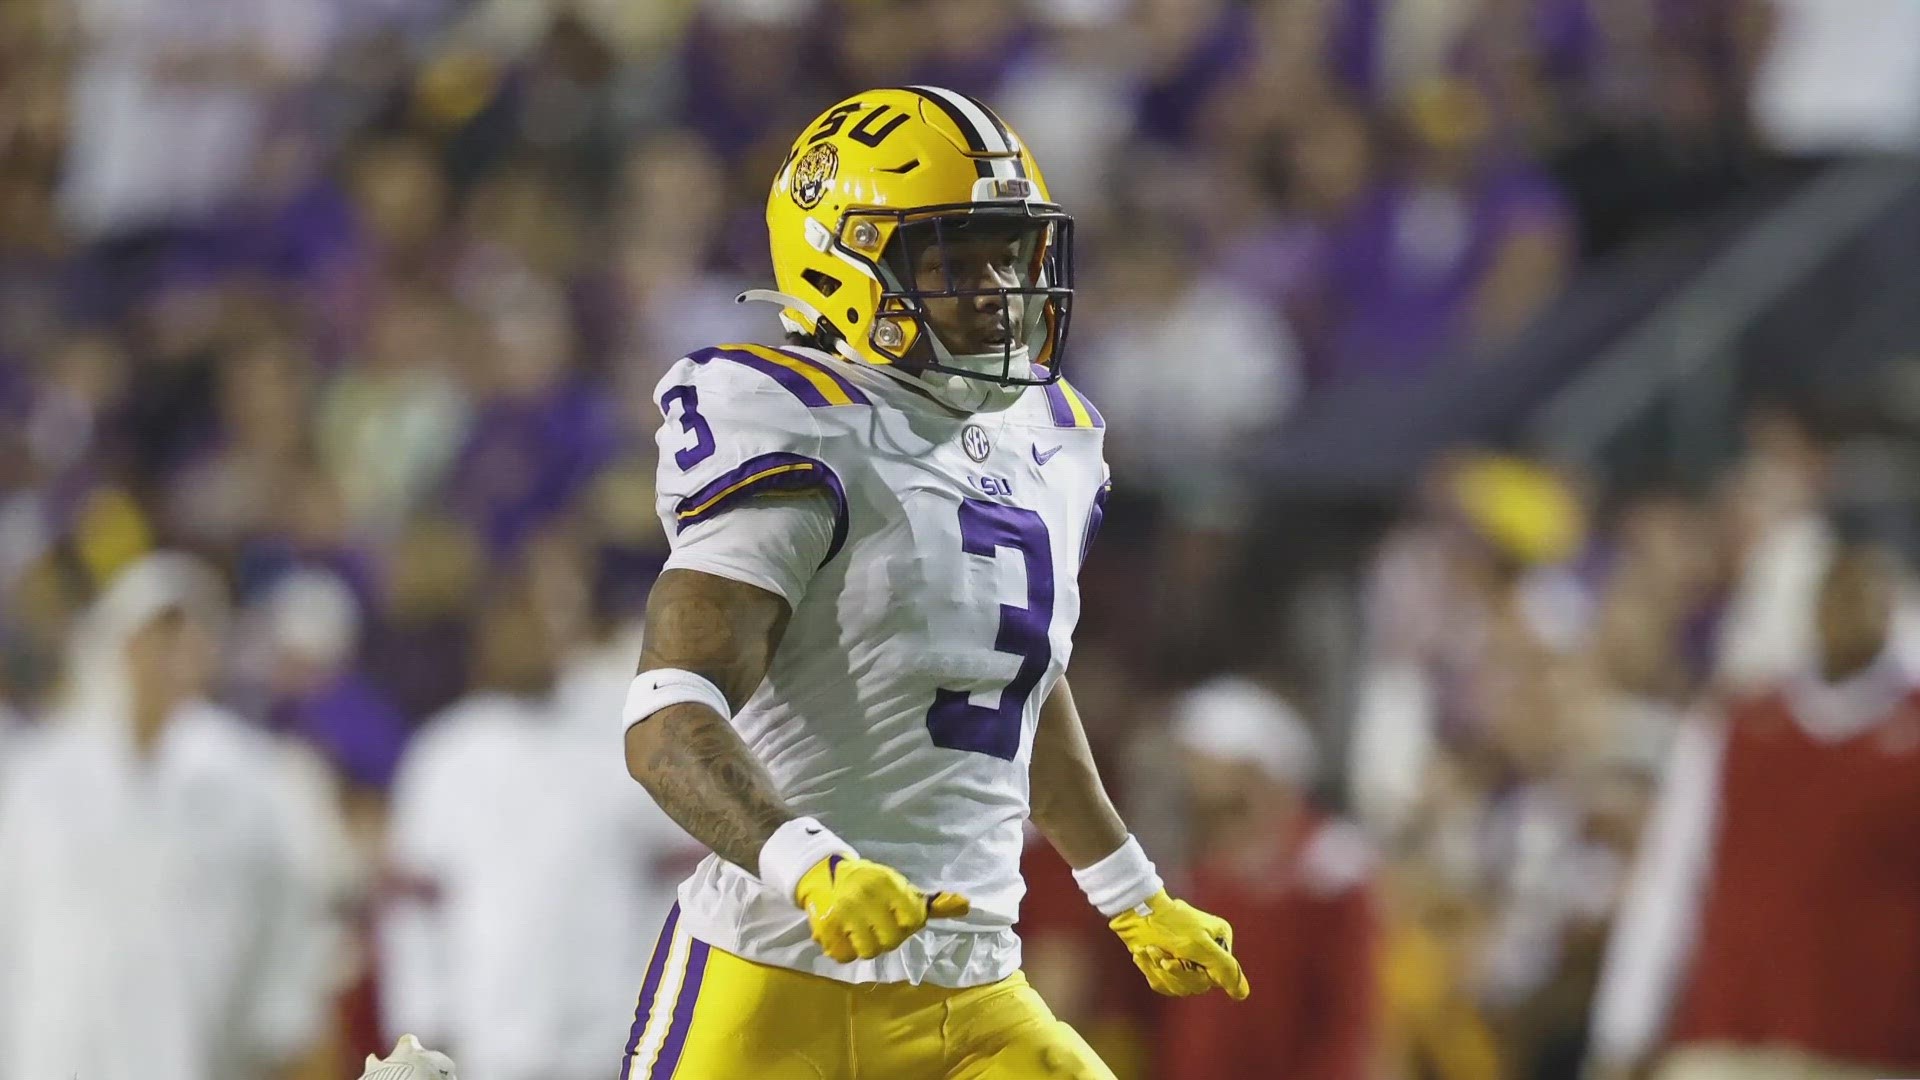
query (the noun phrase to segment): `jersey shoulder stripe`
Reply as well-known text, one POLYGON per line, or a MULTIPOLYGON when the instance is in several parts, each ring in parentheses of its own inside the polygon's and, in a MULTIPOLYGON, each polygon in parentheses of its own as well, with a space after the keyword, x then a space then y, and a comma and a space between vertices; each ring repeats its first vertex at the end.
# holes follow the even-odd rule
POLYGON ((871 405, 870 399, 850 381, 823 363, 800 354, 757 344, 731 344, 700 350, 689 355, 689 359, 700 365, 715 360, 730 361, 766 374, 810 408, 852 405, 871 405))
POLYGON ((675 510, 675 531, 716 516, 750 498, 761 495, 795 492, 818 488, 825 491, 833 503, 835 522, 829 549, 821 564, 829 563, 844 545, 849 529, 849 508, 844 485, 836 472, 822 460, 788 452, 769 452, 752 457, 678 501, 675 510))
POLYGON ((1101 429, 1105 426, 1103 417, 1088 399, 1069 384, 1063 377, 1043 386, 1055 426, 1101 429))

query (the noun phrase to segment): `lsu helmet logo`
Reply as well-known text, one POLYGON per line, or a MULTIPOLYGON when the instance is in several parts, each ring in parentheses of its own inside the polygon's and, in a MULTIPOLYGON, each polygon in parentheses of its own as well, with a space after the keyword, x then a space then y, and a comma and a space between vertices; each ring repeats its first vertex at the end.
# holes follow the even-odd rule
POLYGON ((824 196, 827 184, 836 175, 838 167, 838 151, 830 142, 821 142, 810 148, 795 164, 792 175, 792 198, 803 209, 813 209, 824 196))

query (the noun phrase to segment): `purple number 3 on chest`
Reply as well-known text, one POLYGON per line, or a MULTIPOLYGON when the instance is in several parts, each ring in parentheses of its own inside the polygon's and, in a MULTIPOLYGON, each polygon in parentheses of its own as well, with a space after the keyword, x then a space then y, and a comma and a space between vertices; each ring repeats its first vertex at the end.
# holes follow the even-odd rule
POLYGON ((1047 669, 1051 654, 1049 631, 1053 614, 1055 588, 1049 535, 1043 518, 1031 509, 967 498, 958 507, 962 552, 991 559, 1002 546, 1018 551, 1024 559, 1028 594, 1026 606, 1002 604, 994 650, 1020 657, 1020 667, 1002 690, 999 705, 991 707, 973 704, 965 690, 938 689, 926 720, 933 744, 944 748, 981 753, 1011 761, 1019 750, 1025 705, 1047 669))

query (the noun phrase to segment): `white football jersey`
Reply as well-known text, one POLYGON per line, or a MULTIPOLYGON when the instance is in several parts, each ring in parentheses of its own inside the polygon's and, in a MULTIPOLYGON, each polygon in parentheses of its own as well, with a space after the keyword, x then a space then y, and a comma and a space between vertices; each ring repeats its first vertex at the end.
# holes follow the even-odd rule
POLYGON ((812 944, 804 912, 742 869, 711 855, 681 888, 682 917, 693 936, 745 958, 850 982, 923 982, 959 987, 998 981, 1019 966, 1019 946, 1011 930, 1024 889, 1018 865, 1028 804, 1028 769, 1040 706, 1067 665, 1080 605, 1076 574, 1099 520, 1107 485, 1100 414, 1064 381, 1031 389, 1004 412, 958 417, 883 373, 806 349, 737 345, 699 351, 673 366, 655 392, 665 420, 659 433, 658 508, 670 534, 772 491, 824 490, 837 514, 831 549, 797 601, 766 679, 732 722, 796 811, 816 817, 868 858, 893 866, 921 889, 959 892, 973 902, 965 920, 938 921, 892 954, 843 966, 812 944))

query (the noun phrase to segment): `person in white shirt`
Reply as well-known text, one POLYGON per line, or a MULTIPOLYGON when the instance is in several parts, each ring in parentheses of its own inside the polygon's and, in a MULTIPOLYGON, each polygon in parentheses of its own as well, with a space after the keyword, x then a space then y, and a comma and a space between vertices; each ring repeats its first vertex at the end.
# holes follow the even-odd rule
POLYGON ((560 681, 553 631, 523 588, 494 599, 483 614, 478 645, 480 688, 424 727, 403 761, 394 791, 389 854, 394 884, 380 922, 381 1001, 388 1035, 411 1032, 457 1058, 464 1074, 477 1080, 604 1080, 632 1020, 631 993, 643 979, 654 933, 673 903, 675 887, 704 851, 667 819, 626 775, 618 755, 610 753, 623 687, 608 701, 580 692, 581 681, 560 681))
POLYGON ((1769 0, 1771 30, 1752 82, 1750 106, 1756 127, 1772 146, 1789 154, 1818 155, 1885 152, 1909 153, 1920 144, 1920 51, 1910 45, 1920 33, 1920 6, 1905 0, 1769 0))
POLYGON ((9 751, 22 737, 24 729, 23 721, 7 701, 0 700, 0 785, 4 785, 9 751))
POLYGON ((317 0, 75 0, 69 6, 85 48, 74 70, 71 96, 72 132, 60 198, 68 226, 86 238, 113 238, 148 228, 199 224, 241 195, 250 181, 256 153, 269 134, 272 110, 280 96, 318 72, 331 45, 334 5, 317 0))
POLYGON ((326 1020, 334 944, 321 854, 335 828, 331 804, 287 749, 204 698, 223 612, 220 584, 208 570, 182 555, 151 555, 122 574, 88 614, 76 637, 68 702, 15 748, 0 800, 0 1054, 0 1080, 81 1077, 91 1080, 199 1080, 290 1075, 319 1046, 326 1020))

